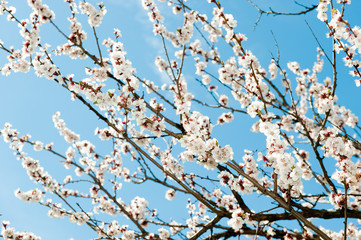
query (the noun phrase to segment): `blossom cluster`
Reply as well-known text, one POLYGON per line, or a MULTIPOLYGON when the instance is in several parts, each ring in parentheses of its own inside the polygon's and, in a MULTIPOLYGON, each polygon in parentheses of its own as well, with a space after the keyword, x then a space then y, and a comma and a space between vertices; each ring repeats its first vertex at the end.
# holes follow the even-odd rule
POLYGON ((88 22, 91 27, 99 27, 101 24, 103 18, 107 11, 104 5, 99 5, 100 10, 96 10, 96 8, 91 4, 87 2, 80 2, 79 4, 79 8, 80 8, 82 13, 88 15, 88 22))
POLYGON ((15 229, 15 228, 9 226, 10 222, 6 221, 2 221, 2 225, 1 234, 4 240, 13 240, 17 239, 21 240, 24 239, 41 240, 41 237, 37 236, 33 233, 29 232, 17 232, 15 229))
MULTIPOLYGON (((31 136, 29 135, 19 136, 19 134, 16 130, 11 128, 11 124, 6 123, 4 127, 1 131, 4 141, 10 143, 10 148, 14 150, 18 156, 18 160, 22 160, 22 166, 26 171, 30 179, 35 181, 36 183, 40 183, 43 187, 45 191, 50 192, 55 192, 58 190, 59 186, 58 182, 50 176, 50 174, 43 169, 40 165, 38 161, 28 156, 23 150, 24 144, 30 141, 31 136)), ((17 191, 17 196, 22 199, 28 201, 40 201, 42 193, 38 190, 34 190, 32 193, 31 191, 24 193, 19 192, 21 191, 17 191)))

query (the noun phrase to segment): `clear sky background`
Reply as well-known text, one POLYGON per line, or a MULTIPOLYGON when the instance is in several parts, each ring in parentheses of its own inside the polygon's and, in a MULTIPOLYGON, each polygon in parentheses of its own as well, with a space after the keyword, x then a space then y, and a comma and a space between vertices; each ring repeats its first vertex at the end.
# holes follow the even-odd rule
MULTIPOLYGON (((105 126, 79 102, 70 100, 70 95, 56 84, 44 78, 37 78, 32 70, 27 74, 12 74, 8 77, 0 76, 0 127, 8 121, 22 133, 29 133, 33 136, 32 140, 39 140, 45 143, 54 142, 57 150, 64 151, 67 146, 54 128, 51 118, 56 111, 60 111, 69 128, 80 134, 82 139, 87 139, 95 143, 99 152, 110 150, 109 145, 100 142, 93 134, 97 125, 105 126)), ((227 13, 233 13, 238 22, 238 31, 249 37, 244 47, 251 50, 259 59, 264 68, 268 68, 272 53, 277 54, 271 30, 277 40, 281 56, 281 62, 285 68, 287 61, 298 61, 302 68, 312 68, 316 55, 317 44, 305 22, 306 19, 327 51, 331 49, 331 40, 325 38, 326 26, 316 18, 316 11, 300 16, 263 16, 257 27, 253 29, 259 13, 245 0, 223 0, 222 3, 227 13)), ((38 187, 30 181, 20 162, 16 160, 7 144, 0 140, 0 220, 9 220, 18 231, 31 231, 45 239, 57 240, 73 238, 79 240, 94 237, 93 233, 87 227, 69 223, 67 219, 51 219, 47 217, 47 209, 36 204, 27 204, 16 198, 13 192, 17 187, 25 191, 38 187)), ((124 44, 127 54, 140 77, 155 81, 160 85, 165 79, 154 65, 154 60, 157 55, 163 55, 162 45, 159 38, 154 36, 146 11, 141 7, 140 0, 104 0, 108 12, 101 27, 97 29, 100 41, 112 36, 113 28, 119 28, 124 36, 120 39, 124 44)), ((237 124, 215 128, 214 135, 226 144, 230 143, 239 158, 245 149, 262 151, 265 147, 265 140, 262 136, 249 132, 252 121, 245 115, 235 115, 237 124)), ((339 84, 336 93, 339 98, 339 103, 351 109, 357 116, 361 116, 361 100, 360 89, 356 88, 352 77, 347 74, 349 69, 341 67, 339 71, 339 84)), ((146 190, 142 188, 137 189, 124 187, 122 199, 129 200, 136 195, 148 197, 152 208, 157 208, 161 213, 178 215, 177 209, 185 209, 186 201, 180 206, 175 202, 158 202, 157 199, 164 198, 165 188, 146 190)), ((6 21, 4 16, 0 16, 0 38, 6 46, 14 45, 18 49, 22 41, 19 37, 17 25, 6 21)), ((38 158, 47 171, 56 176, 63 176, 67 175, 58 159, 44 153, 34 153, 28 147, 31 156, 38 158)), ((55 22, 67 32, 69 24, 66 19, 70 15, 65 2, 44 0, 56 14, 55 22)), ((76 77, 84 77, 84 66, 91 61, 84 61, 78 65, 64 57, 59 57, 55 59, 64 75, 74 73, 76 77)), ((66 41, 49 23, 41 27, 42 42, 49 41, 53 47, 66 41)), ((361 1, 354 0, 351 8, 346 8, 346 17, 352 26, 360 24, 361 1)), ((295 11, 303 9, 291 1, 279 0, 266 1, 277 11, 295 11)), ((27 18, 30 12, 25 0, 8 1, 17 8, 17 15, 19 19, 27 18)), ((193 77, 195 68, 185 69, 185 75, 189 77, 188 84, 196 97, 199 87, 193 77)), ((209 11, 210 7, 204 7, 206 0, 190 0, 186 2, 200 11, 209 11)), ((95 50, 95 42, 85 18, 82 25, 88 32, 87 48, 95 50)), ((166 19, 175 19, 165 4, 158 5, 166 19)), ((219 115, 210 112, 193 103, 193 109, 214 116, 219 115)), ((174 30, 182 22, 178 20, 165 24, 174 30)), ((325 62, 325 68, 321 76, 331 76, 332 72, 325 62)), ((6 62, 6 52, 0 52, 0 66, 6 62)), ((229 55, 230 49, 220 48, 221 57, 229 55)), ((319 1, 300 1, 305 4, 313 4, 319 1)), ((192 64, 193 60, 189 57, 187 64, 192 64)), ((338 64, 344 66, 343 62, 339 59, 338 64)), ((58 178, 59 183, 64 178, 58 178)))

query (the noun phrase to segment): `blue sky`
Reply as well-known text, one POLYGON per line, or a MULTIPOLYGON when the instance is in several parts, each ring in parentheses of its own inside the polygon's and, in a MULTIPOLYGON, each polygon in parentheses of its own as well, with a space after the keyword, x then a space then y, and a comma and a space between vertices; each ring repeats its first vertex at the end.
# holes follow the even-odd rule
MULTIPOLYGON (((64 151, 67 147, 53 126, 51 117, 56 111, 60 111, 69 128, 80 134, 82 138, 98 143, 97 148, 100 152, 109 150, 109 145, 103 143, 94 137, 93 131, 97 125, 105 126, 79 102, 70 100, 70 95, 53 82, 35 76, 32 72, 28 74, 12 74, 8 77, 0 76, 0 127, 8 121, 22 133, 30 133, 34 140, 40 140, 45 143, 54 142, 58 150, 64 151)), ((233 13, 238 22, 238 31, 249 37, 245 47, 253 51, 266 69, 271 59, 271 53, 277 55, 271 29, 277 40, 281 55, 281 62, 285 68, 287 61, 298 61, 303 68, 311 68, 316 58, 317 44, 305 22, 307 20, 318 37, 324 48, 330 50, 331 40, 325 38, 326 26, 315 18, 316 12, 312 12, 307 15, 292 17, 280 17, 264 16, 254 30, 253 25, 258 17, 258 12, 245 1, 228 0, 224 2, 225 11, 233 13)), ((13 193, 15 189, 29 190, 37 186, 29 180, 20 162, 16 160, 6 143, 0 141, 0 191, 0 220, 9 220, 18 231, 31 231, 45 239, 89 239, 95 235, 85 226, 79 227, 65 219, 61 220, 48 218, 46 209, 36 204, 27 204, 16 198, 13 193)), ((140 77, 156 81, 160 86, 165 79, 153 64, 155 57, 163 54, 161 40, 153 35, 152 26, 145 11, 138 0, 111 0, 103 2, 109 10, 97 32, 101 40, 111 36, 114 28, 119 28, 124 36, 120 39, 124 44, 127 54, 140 77)), ((214 129, 214 135, 226 144, 232 139, 232 146, 239 157, 245 149, 264 151, 265 143, 263 136, 248 132, 253 121, 242 115, 236 115, 236 124, 214 129)), ((339 102, 352 110, 356 115, 361 116, 361 96, 351 76, 347 75, 348 69, 339 68, 340 83, 337 92, 339 102)), ((162 213, 166 214, 171 210, 176 215, 183 215, 176 212, 179 202, 158 202, 158 198, 163 198, 166 188, 156 189, 159 195, 144 188, 135 189, 125 186, 124 199, 131 200, 130 196, 143 195, 148 197, 150 203, 162 213)), ((0 22, 0 39, 8 46, 13 44, 17 49, 21 43, 16 24, 8 22, 1 15, 0 22)), ((50 173, 64 176, 63 168, 57 159, 45 153, 35 154, 28 149, 32 156, 37 157, 50 173)), ((77 65, 63 57, 55 58, 65 75, 72 73, 77 77, 84 77, 84 66, 91 61, 84 61, 77 65)), ((55 23, 67 30, 69 25, 65 18, 70 16, 63 1, 45 1, 54 11, 56 15, 55 23)), ((60 43, 65 42, 61 35, 57 33, 51 25, 42 26, 42 41, 50 41, 53 47, 60 43)), ((361 8, 361 2, 354 0, 352 8, 345 10, 351 25, 357 25, 361 20, 358 13, 361 8)), ((275 11, 294 11, 302 8, 292 3, 284 4, 284 0, 269 1, 275 11)), ((28 17, 31 9, 24 4, 25 0, 9 1, 9 4, 15 6, 20 19, 28 17)), ((88 49, 95 49, 94 39, 85 20, 82 26, 88 30, 88 49)), ((204 1, 196 0, 188 0, 189 4, 203 11, 209 11, 209 8, 204 8, 204 1)), ((217 115, 193 103, 193 109, 213 116, 217 115)), ((166 24, 174 29, 182 23, 178 20, 166 24)), ((230 53, 230 49, 220 47, 221 55, 225 57, 230 53)), ((200 89, 199 85, 188 83, 195 94, 200 89)), ((0 51, 0 65, 4 65, 6 54, 0 51)), ((324 76, 331 76, 330 67, 325 64, 324 76)), ((194 76, 195 68, 185 71, 186 76, 194 76)), ((173 19, 172 13, 162 11, 166 19, 173 19)), ((159 9, 167 10, 166 4, 162 4, 159 9)), ((187 64, 191 65, 194 61, 189 57, 187 64)), ((186 204, 183 198, 182 204, 182 209, 186 204)), ((341 59, 338 64, 343 65, 341 59)))

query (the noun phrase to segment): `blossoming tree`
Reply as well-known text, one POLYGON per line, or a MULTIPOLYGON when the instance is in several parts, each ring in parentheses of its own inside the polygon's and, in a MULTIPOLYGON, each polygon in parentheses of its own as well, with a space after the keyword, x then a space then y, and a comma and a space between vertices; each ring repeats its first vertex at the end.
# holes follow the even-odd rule
MULTIPOLYGON (((54 125, 67 144, 67 150, 63 152, 57 149, 57 145, 32 139, 30 135, 20 133, 9 123, 5 123, 0 134, 15 153, 31 180, 37 183, 38 189, 15 189, 15 195, 24 201, 44 205, 50 218, 66 218, 79 225, 87 225, 97 239, 215 239, 248 236, 271 239, 361 239, 361 233, 356 220, 361 218, 361 163, 358 159, 361 153, 358 117, 337 101, 337 86, 341 84, 337 73, 342 68, 347 68, 356 85, 360 86, 361 29, 345 19, 345 11, 352 7, 351 0, 322 0, 293 15, 317 11, 317 21, 323 23, 332 48, 328 52, 320 43, 316 61, 311 69, 301 67, 299 63, 290 61, 284 67, 278 57, 269 58, 270 64, 264 67, 250 49, 245 47, 247 36, 237 31, 237 20, 221 2, 213 0, 201 1, 205 8, 196 9, 191 0, 141 0, 142 5, 148 13, 155 37, 161 40, 163 51, 155 60, 155 65, 168 80, 149 79, 138 74, 122 43, 120 30, 114 28, 114 35, 105 37, 97 34, 108 10, 105 5, 82 1, 66 0, 70 29, 65 28, 55 19, 56 11, 40 0, 27 0, 32 13, 24 20, 8 2, 0 0, 0 13, 12 24, 19 28, 23 43, 21 47, 12 47, 10 43, 0 41, 1 55, 8 60, 0 69, 3 76, 18 72, 31 73, 54 82, 68 93, 75 102, 80 102, 101 124, 95 129, 87 129, 109 146, 108 151, 97 151, 102 148, 83 138, 73 129, 69 129, 58 111, 52 117, 54 125), (261 150, 251 149, 236 155, 237 140, 217 136, 211 131, 233 124, 237 118, 249 118, 254 122, 251 131, 264 136, 264 142, 258 142, 261 150), (123 184, 136 187, 147 183, 162 202, 177 201, 177 211, 169 215, 161 215, 139 191, 127 201, 123 184), (42 167, 42 161, 31 157, 30 147, 35 151, 45 152, 59 160, 59 167, 67 169, 61 179, 55 177, 42 167), (86 78, 63 71, 56 59, 66 56, 76 69, 85 67, 86 78), (42 41, 40 37, 42 26, 49 26, 56 30, 61 44, 42 41), (167 26, 167 21, 172 21, 172 16, 166 11, 168 18, 164 18, 158 4, 183 20, 177 28, 167 26), (329 69, 326 79, 320 76, 325 64, 329 69), (343 59, 345 66, 335 65, 338 58, 343 59), (197 85, 199 91, 191 92, 192 85, 197 85)), ((2 221, 2 239, 41 239, 33 233, 16 231, 8 221, 2 221)), ((250 0, 258 14, 287 15, 293 14, 263 9, 250 0)), ((237 123, 232 128, 242 128, 237 123)), ((323 33, 315 38, 324 38, 323 33)))

